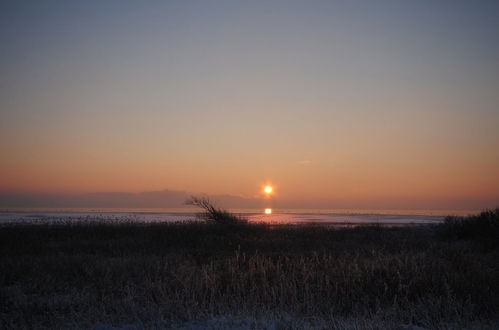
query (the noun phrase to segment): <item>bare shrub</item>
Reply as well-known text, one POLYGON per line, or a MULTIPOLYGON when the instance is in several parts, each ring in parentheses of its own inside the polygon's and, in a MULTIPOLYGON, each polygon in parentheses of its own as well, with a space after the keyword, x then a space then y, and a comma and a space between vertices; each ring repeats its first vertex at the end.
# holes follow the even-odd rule
POLYGON ((247 220, 241 217, 235 215, 223 209, 216 206, 209 198, 205 197, 201 197, 191 196, 185 203, 186 205, 190 205, 198 207, 205 211, 200 215, 202 219, 209 223, 214 223, 222 225, 238 225, 247 224, 247 220))

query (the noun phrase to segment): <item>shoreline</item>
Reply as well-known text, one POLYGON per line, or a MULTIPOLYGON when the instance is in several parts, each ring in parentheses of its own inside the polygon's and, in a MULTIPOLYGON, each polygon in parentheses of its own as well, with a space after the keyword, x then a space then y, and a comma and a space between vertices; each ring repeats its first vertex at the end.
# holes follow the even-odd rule
MULTIPOLYGON (((270 224, 295 225, 371 225, 375 224, 382 225, 394 225, 433 224, 440 223, 444 220, 444 216, 418 215, 398 215, 388 214, 384 215, 370 214, 327 214, 293 213, 279 213, 277 212, 270 215, 264 215, 260 213, 240 213, 236 215, 246 218, 252 223, 259 223, 261 222, 270 224)), ((0 212, 0 224, 29 223, 72 222, 82 220, 110 222, 143 222, 147 223, 152 222, 187 222, 195 220, 202 213, 198 212, 180 213, 150 213, 104 212, 0 212)))

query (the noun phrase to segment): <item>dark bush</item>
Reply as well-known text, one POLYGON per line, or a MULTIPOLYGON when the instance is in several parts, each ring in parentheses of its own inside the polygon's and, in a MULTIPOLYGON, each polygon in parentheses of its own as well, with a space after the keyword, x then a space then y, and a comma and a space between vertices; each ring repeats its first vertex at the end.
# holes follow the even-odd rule
POLYGON ((473 215, 464 217, 450 216, 446 217, 443 223, 437 227, 437 232, 440 238, 452 240, 456 239, 480 241, 497 245, 499 244, 499 207, 494 210, 486 210, 477 215, 473 215))

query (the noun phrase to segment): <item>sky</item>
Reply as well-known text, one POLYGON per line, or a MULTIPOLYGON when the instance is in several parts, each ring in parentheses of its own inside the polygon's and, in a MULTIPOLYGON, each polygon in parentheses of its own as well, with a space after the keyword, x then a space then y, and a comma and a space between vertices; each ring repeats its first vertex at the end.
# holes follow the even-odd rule
POLYGON ((262 185, 269 183, 275 187, 274 199, 287 207, 453 209, 498 207, 499 201, 499 1, 346 1, 96 1, 47 1, 1 1, 0 11, 0 196, 16 205, 16 198, 37 195, 63 196, 111 192, 132 193, 170 191, 232 196, 249 199, 261 198, 262 185))

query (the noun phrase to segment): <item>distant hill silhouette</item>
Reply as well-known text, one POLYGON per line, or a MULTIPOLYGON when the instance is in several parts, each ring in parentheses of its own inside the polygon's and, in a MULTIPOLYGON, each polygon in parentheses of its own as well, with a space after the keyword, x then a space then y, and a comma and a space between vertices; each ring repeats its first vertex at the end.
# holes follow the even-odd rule
POLYGON ((384 196, 365 198, 340 197, 333 199, 315 199, 291 200, 283 197, 273 199, 270 206, 263 198, 253 197, 245 197, 233 195, 209 195, 196 192, 191 192, 165 189, 167 190, 134 193, 130 192, 107 192, 72 194, 15 193, 0 192, 0 208, 4 209, 15 208, 188 208, 184 202, 192 195, 208 197, 220 207, 235 209, 261 209, 268 207, 283 209, 360 209, 383 210, 393 209, 420 210, 454 210, 458 204, 458 209, 475 210, 498 207, 499 198, 486 198, 473 196, 456 198, 411 197, 397 196, 390 198, 384 196))
MULTIPOLYGON (((29 208, 179 208, 186 207, 185 202, 192 194, 184 191, 164 190, 156 191, 135 193, 125 192, 107 192, 76 194, 34 194, 26 193, 22 194, 0 193, 0 207, 6 208, 10 207, 29 208)), ((214 200, 222 205, 228 205, 234 208, 249 208, 260 207, 260 203, 258 199, 252 199, 228 195, 215 195, 210 197, 214 200)))

